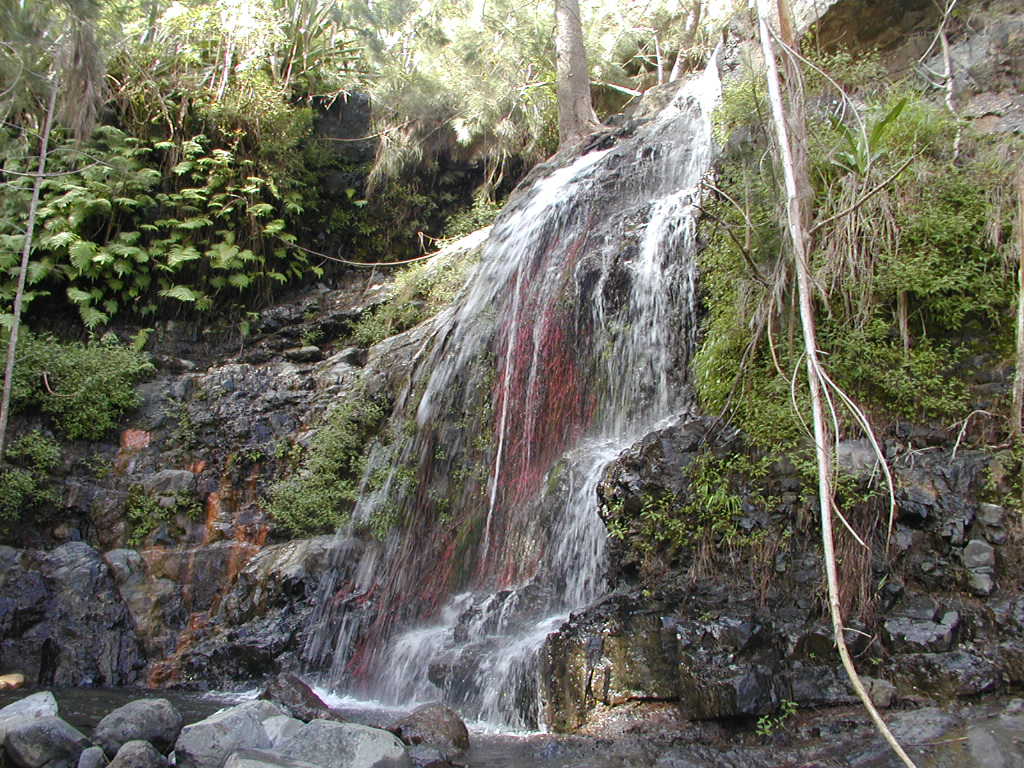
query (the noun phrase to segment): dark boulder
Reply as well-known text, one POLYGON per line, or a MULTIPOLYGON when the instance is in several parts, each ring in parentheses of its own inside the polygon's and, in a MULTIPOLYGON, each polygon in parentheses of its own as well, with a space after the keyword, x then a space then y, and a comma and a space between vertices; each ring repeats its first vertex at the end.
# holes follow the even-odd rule
POLYGON ((159 751, 166 754, 172 749, 182 727, 182 717, 167 699, 141 699, 129 703, 112 711, 99 721, 93 733, 93 738, 104 750, 107 756, 111 758, 118 754, 121 746, 130 741, 140 740, 148 742, 159 751))
POLYGON ((993 662, 963 650, 939 653, 916 653, 904 654, 894 657, 898 681, 913 691, 926 691, 930 693, 961 697, 972 696, 997 690, 1001 687, 1003 680, 1002 672, 993 662))
POLYGON ((259 695, 259 699, 268 700, 276 703, 282 707, 293 717, 306 722, 316 719, 329 719, 341 722, 345 720, 343 716, 329 708, 311 687, 294 674, 282 673, 271 680, 259 695))
POLYGON ((236 682, 261 680, 268 673, 275 673, 281 669, 281 661, 294 647, 295 636, 299 629, 292 616, 268 616, 233 629, 222 636, 216 636, 200 643, 182 656, 182 669, 185 679, 199 681, 214 688, 227 687, 236 682))
POLYGON ((387 729, 401 739, 405 744, 413 746, 422 745, 440 750, 448 757, 457 756, 469 749, 469 735, 467 727, 459 715, 453 710, 439 703, 432 703, 421 706, 406 716, 390 724, 387 729))
POLYGON ((960 624, 960 617, 957 611, 948 611, 943 614, 942 618, 938 621, 905 617, 895 617, 883 621, 883 638, 890 649, 896 652, 940 652, 952 650, 956 643, 960 624))
POLYGON ((4 596, 0 603, 0 656, 5 664, 24 670, 30 680, 42 685, 69 686, 125 686, 137 681, 144 662, 142 652, 127 608, 118 591, 110 570, 96 550, 82 542, 70 542, 49 552, 5 550, 0 556, 4 566, 0 571, 0 590, 4 596))

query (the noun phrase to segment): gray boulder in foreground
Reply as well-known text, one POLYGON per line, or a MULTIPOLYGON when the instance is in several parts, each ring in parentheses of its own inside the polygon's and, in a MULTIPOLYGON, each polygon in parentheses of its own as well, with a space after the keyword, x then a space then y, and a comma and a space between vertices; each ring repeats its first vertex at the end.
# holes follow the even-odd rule
POLYGON ((176 765, 180 768, 221 768, 232 753, 242 749, 268 749, 272 746, 260 719, 252 707, 245 709, 243 705, 216 713, 201 721, 184 727, 175 744, 176 765))
POLYGON ((168 761, 152 744, 143 740, 130 740, 122 745, 109 765, 112 768, 167 768, 168 761))
POLYGON ((100 720, 93 734, 93 741, 101 746, 108 757, 113 759, 123 745, 130 741, 139 740, 149 742, 157 750, 165 754, 172 749, 182 728, 182 717, 168 699, 158 698, 132 701, 112 711, 100 720))
POLYGON ((108 760, 103 750, 98 746, 92 746, 85 749, 81 754, 76 768, 105 768, 108 764, 108 760))
POLYGON ((320 768, 307 763, 285 757, 278 753, 261 750, 240 750, 230 755, 223 768, 320 768))
POLYGON ((42 691, 27 696, 0 708, 0 719, 17 716, 41 717, 48 716, 58 716, 58 704, 53 694, 48 691, 42 691))
POLYGON ((76 768, 81 754, 91 743, 82 733, 60 718, 51 716, 36 718, 27 717, 18 720, 9 727, 4 744, 7 757, 19 768, 76 768))
POLYGON ((54 696, 47 690, 27 696, 0 709, 0 746, 2 746, 9 728, 21 719, 34 719, 44 717, 56 717, 58 713, 58 705, 54 696))
POLYGON ((320 768, 412 768, 412 763, 402 742, 393 734, 384 730, 361 725, 324 720, 314 720, 304 726, 279 749, 284 756, 297 760, 314 764, 320 768))
POLYGON ((278 748, 299 731, 304 725, 302 721, 292 717, 282 715, 268 718, 263 721, 263 726, 271 742, 273 748, 278 748))
POLYGON ((278 703, 262 699, 256 699, 241 703, 231 708, 231 711, 242 712, 250 712, 261 722, 273 717, 277 717, 290 714, 278 703))

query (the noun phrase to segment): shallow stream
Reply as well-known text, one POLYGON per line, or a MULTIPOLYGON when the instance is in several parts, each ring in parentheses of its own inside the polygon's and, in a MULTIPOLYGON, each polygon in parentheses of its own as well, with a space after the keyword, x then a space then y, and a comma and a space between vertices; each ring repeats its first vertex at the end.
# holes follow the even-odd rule
MULTIPOLYGON (((471 751, 463 758, 468 768, 520 768, 538 766, 545 768, 615 768, 631 764, 620 757, 601 756, 602 740, 541 734, 506 734, 471 727, 471 751)), ((250 697, 254 694, 216 693, 194 693, 162 690, 73 688, 69 689, 51 689, 58 701, 61 717, 89 736, 99 720, 111 711, 133 700, 150 697, 169 699, 182 715, 186 724, 198 721, 221 709, 250 697)), ((379 707, 352 699, 325 696, 329 703, 344 714, 350 721, 382 728, 408 712, 404 709, 379 707)), ((34 690, 0 690, 0 707, 30 695, 34 690)))

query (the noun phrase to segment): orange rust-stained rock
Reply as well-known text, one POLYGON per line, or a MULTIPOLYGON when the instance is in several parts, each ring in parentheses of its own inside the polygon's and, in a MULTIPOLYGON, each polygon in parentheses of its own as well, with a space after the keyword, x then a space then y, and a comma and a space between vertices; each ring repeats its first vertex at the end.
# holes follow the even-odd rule
POLYGON ((242 538, 244 533, 244 528, 239 527, 236 533, 236 544, 230 548, 226 582, 224 592, 226 594, 242 569, 258 551, 258 546, 252 544, 242 538))
POLYGON ((222 509, 221 494, 219 491, 213 491, 207 496, 206 509, 206 521, 204 543, 210 543, 220 537, 216 524, 220 517, 222 509))
POLYGON ((207 626, 209 619, 208 612, 195 612, 190 614, 187 624, 180 634, 173 654, 164 660, 153 662, 150 666, 147 678, 147 685, 152 688, 161 687, 180 682, 181 676, 181 659, 184 654, 191 649, 202 630, 207 626))
POLYGON ((151 440, 151 433, 144 430, 132 429, 128 429, 121 432, 120 447, 122 450, 133 451, 138 451, 149 447, 151 440))
POLYGON ((122 474, 131 472, 134 468, 134 460, 136 455, 150 446, 152 435, 149 431, 134 429, 123 430, 120 437, 120 447, 114 462, 115 470, 122 474))

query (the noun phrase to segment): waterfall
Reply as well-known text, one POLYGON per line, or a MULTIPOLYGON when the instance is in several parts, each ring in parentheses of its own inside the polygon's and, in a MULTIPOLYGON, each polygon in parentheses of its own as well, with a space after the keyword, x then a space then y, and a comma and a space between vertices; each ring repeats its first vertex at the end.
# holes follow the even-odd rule
POLYGON ((481 264, 457 304, 439 317, 393 414, 392 439, 374 447, 367 475, 386 476, 371 490, 368 484, 349 527, 346 552, 324 584, 320 610, 308 630, 306 662, 327 670, 329 686, 401 705, 441 698, 471 719, 515 729, 543 728, 536 656, 544 640, 566 617, 602 596, 606 532, 597 513, 596 485, 607 463, 645 434, 692 404, 686 373, 696 337, 696 221, 700 182, 712 159, 710 112, 721 91, 714 57, 705 74, 684 85, 658 115, 609 148, 590 152, 518 190, 490 232, 481 264), (374 516, 387 513, 399 522, 384 542, 359 533, 374 516))

